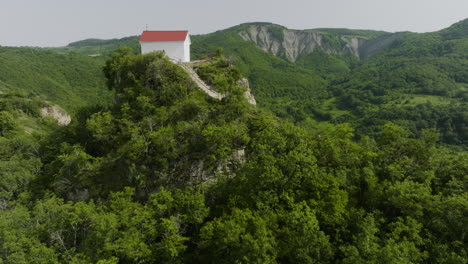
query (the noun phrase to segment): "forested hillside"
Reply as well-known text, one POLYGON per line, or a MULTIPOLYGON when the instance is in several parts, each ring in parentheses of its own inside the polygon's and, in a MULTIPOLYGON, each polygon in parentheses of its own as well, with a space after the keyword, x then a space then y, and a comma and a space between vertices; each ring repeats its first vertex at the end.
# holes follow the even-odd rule
POLYGON ((441 31, 423 34, 341 29, 292 30, 269 23, 249 23, 205 35, 192 36, 192 59, 203 59, 193 66, 202 80, 224 96, 222 100, 213 99, 199 89, 184 69, 159 52, 139 56, 137 37, 108 40, 90 39, 76 42, 62 48, 0 48, 0 263, 334 263, 428 263, 463 264, 468 262, 467 232, 468 220, 468 54, 468 19, 441 31), (44 110, 59 105, 73 116, 70 125, 60 125, 44 110), (245 98, 244 76, 248 78, 258 106, 250 105, 245 98))
POLYGON ((111 39, 107 40, 95 39, 89 39, 78 41, 71 43, 65 47, 55 48, 51 48, 52 51, 64 54, 69 53, 75 53, 92 57, 104 62, 120 47, 131 47, 136 53, 140 52, 140 48, 137 35, 132 37, 127 37, 119 39, 111 39))
POLYGON ((392 48, 381 54, 368 59, 359 67, 353 69, 349 75, 333 83, 334 94, 337 98, 337 106, 342 109, 351 111, 357 120, 357 126, 360 131, 372 134, 373 127, 391 121, 406 127, 414 133, 424 128, 436 128, 441 135, 442 143, 468 145, 468 77, 467 73, 468 59, 466 55, 468 51, 468 19, 439 32, 423 34, 409 34, 396 41, 392 48))
POLYGON ((438 136, 433 130, 424 130, 418 135, 412 135, 402 127, 389 122, 378 127, 375 139, 365 136, 355 140, 353 128, 346 124, 314 129, 297 126, 249 104, 243 96, 244 88, 238 85, 240 72, 222 56, 208 57, 202 78, 221 85, 228 96, 222 100, 212 99, 197 88, 184 70, 159 53, 135 56, 130 49, 120 49, 104 66, 108 86, 116 97, 115 103, 107 107, 83 107, 69 126, 57 127, 52 123, 44 123, 43 133, 25 132, 15 117, 39 106, 25 98, 3 98, 0 104, 2 116, 0 126, 0 263, 396 263, 466 263, 468 197, 466 193, 468 169, 466 152, 455 152, 437 146, 438 136))
POLYGON ((192 46, 195 56, 201 57, 219 47, 224 48, 225 52, 251 81, 253 92, 259 104, 273 111, 276 115, 305 125, 322 126, 326 123, 351 123, 357 130, 358 134, 375 135, 375 128, 390 120, 417 134, 426 128, 436 129, 441 135, 441 141, 449 144, 468 145, 468 113, 467 90, 468 84, 466 76, 468 46, 467 19, 439 32, 421 34, 411 33, 401 33, 390 35, 385 32, 319 29, 306 31, 318 32, 324 34, 320 43, 323 47, 301 55, 293 63, 283 56, 280 49, 274 57, 271 51, 265 51, 260 49, 270 48, 263 39, 252 41, 245 41, 242 36, 252 31, 259 32, 257 37, 268 37, 270 41, 284 42, 286 32, 295 32, 276 25, 262 23, 246 24, 202 36, 194 36, 192 46), (370 40, 361 48, 375 50, 372 56, 360 59, 352 54, 339 52, 347 47, 343 39, 357 36, 359 41, 370 40))
MULTIPOLYGON (((260 106, 270 110, 276 115, 302 125, 315 127, 335 124, 350 123, 356 130, 358 136, 365 135, 376 136, 376 128, 388 121, 401 125, 415 135, 428 128, 434 129, 441 134, 441 143, 468 146, 468 121, 467 84, 466 69, 468 64, 466 55, 468 51, 467 21, 464 20, 438 32, 420 34, 407 32, 394 33, 368 30, 328 29, 291 30, 279 25, 268 23, 248 23, 209 34, 192 36, 192 59, 202 58, 208 54, 214 54, 218 48, 223 48, 227 58, 249 79, 254 94, 260 106)), ((124 45, 138 47, 137 37, 129 37, 118 40, 86 40, 72 43, 67 47, 53 50, 57 52, 73 52, 91 56, 102 63, 117 48, 124 45)))
POLYGON ((8 92, 17 93, 21 93, 26 96, 36 96, 60 105, 70 111, 86 105, 91 105, 99 103, 110 103, 113 99, 111 93, 105 88, 105 81, 102 71, 102 63, 87 57, 74 54, 59 55, 54 52, 36 48, 24 48, 0 47, 0 92, 4 93, 8 92))

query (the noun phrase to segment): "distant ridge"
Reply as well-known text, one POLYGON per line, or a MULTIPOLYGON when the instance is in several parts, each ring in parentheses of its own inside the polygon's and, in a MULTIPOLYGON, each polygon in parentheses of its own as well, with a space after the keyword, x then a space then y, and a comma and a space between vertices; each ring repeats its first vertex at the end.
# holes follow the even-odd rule
POLYGON ((132 36, 128 37, 121 38, 107 39, 102 39, 92 38, 78 41, 69 43, 66 47, 71 47, 90 46, 96 46, 114 44, 121 42, 125 42, 133 40, 139 37, 137 36, 132 36))
POLYGON ((465 37, 468 37, 468 19, 465 19, 455 23, 449 27, 440 31, 440 32, 446 40, 447 39, 457 39, 465 37))

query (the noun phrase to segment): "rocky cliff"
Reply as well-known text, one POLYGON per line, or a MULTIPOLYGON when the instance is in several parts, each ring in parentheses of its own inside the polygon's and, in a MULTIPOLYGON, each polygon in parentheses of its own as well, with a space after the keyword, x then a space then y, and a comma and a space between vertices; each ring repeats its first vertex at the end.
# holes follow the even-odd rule
POLYGON ((273 25, 262 24, 260 25, 251 25, 238 33, 246 41, 253 41, 259 48, 276 56, 283 57, 293 62, 297 60, 299 56, 308 54, 317 50, 321 50, 329 54, 345 55, 350 54, 360 58, 365 58, 371 56, 384 49, 390 46, 400 36, 399 32, 394 34, 390 33, 374 38, 326 33, 328 32, 292 30, 273 25))

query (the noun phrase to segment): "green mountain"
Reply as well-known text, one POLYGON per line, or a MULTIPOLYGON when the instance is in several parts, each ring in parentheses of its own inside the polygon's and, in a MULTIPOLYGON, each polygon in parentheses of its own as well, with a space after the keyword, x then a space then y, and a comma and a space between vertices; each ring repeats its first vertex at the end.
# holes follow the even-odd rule
POLYGON ((136 37, 113 40, 83 40, 62 48, 42 49, 0 47, 0 263, 91 263, 106 264, 129 263, 386 263, 423 263, 462 264, 468 261, 468 218, 467 89, 468 19, 438 32, 421 34, 341 29, 292 30, 270 23, 249 23, 205 35, 193 36, 193 58, 201 60, 190 65, 173 64, 161 51, 142 55, 121 46, 138 46, 136 37), (258 105, 248 103, 244 76, 248 77, 258 105), (224 96, 213 98, 199 88, 203 82, 224 96), (62 125, 56 121, 65 117, 58 106, 72 113, 71 124, 62 125))
POLYGON ((105 80, 102 71, 102 63, 94 59, 88 57, 75 54, 57 54, 51 51, 35 48, 24 48, 0 47, 0 92, 5 93, 19 93, 34 96, 38 96, 43 99, 59 105, 69 111, 73 110, 85 105, 102 104, 110 103, 113 99, 111 93, 105 88, 105 80))
POLYGON ((278 116, 313 126, 316 121, 332 123, 351 122, 358 130, 358 134, 375 134, 375 127, 390 120, 400 124, 416 134, 425 128, 432 128, 441 133, 443 143, 468 145, 467 89, 466 66, 468 62, 466 56, 468 41, 466 33, 466 21, 462 21, 442 31, 422 34, 343 30, 289 30, 281 26, 264 23, 250 23, 205 35, 193 37, 193 51, 196 57, 213 51, 220 46, 252 83, 252 90, 260 105, 271 110, 278 116))
POLYGON ((103 39, 88 39, 74 42, 69 44, 65 47, 55 48, 51 48, 50 50, 60 53, 77 53, 83 55, 85 55, 99 59, 103 61, 107 60, 118 48, 123 47, 129 47, 133 48, 136 53, 140 52, 140 47, 137 35, 132 37, 127 37, 119 39, 101 40, 103 39))
MULTIPOLYGON (((18 118, 34 118, 44 102, 26 97, 0 94, 0 263, 222 263, 467 263, 466 235, 468 200, 466 189, 468 172, 467 153, 437 146, 437 134, 429 130, 413 136, 402 127, 391 123, 380 126, 377 137, 355 138, 351 126, 344 124, 320 128, 297 126, 248 103, 240 71, 220 51, 195 65, 200 77, 227 95, 222 99, 212 98, 202 91, 182 66, 173 63, 160 52, 136 56, 130 49, 121 49, 103 66, 107 85, 117 99, 106 107, 86 107, 79 110, 70 125, 59 127, 46 118, 41 125, 42 133, 23 130, 18 118)), ((272 62, 290 63, 273 56, 272 62)), ((258 54, 269 55, 260 50, 258 54)))
MULTIPOLYGON (((279 25, 268 23, 248 23, 209 34, 192 36, 192 59, 202 58, 208 54, 214 54, 218 48, 223 48, 226 55, 248 79, 259 106, 270 110, 276 115, 306 126, 326 126, 330 124, 351 123, 357 130, 358 135, 376 135, 377 127, 390 120, 403 126, 416 135, 426 128, 432 128, 441 134, 441 141, 449 144, 468 145, 467 87, 466 64, 467 41, 466 20, 438 32, 420 34, 407 32, 393 33, 372 30, 328 29, 291 30, 279 25)), ((106 40, 90 39, 71 43, 66 47, 49 49, 64 56, 75 53, 75 57, 94 65, 90 69, 104 62, 118 47, 131 46, 137 54, 139 49, 137 36, 118 39, 106 40), (80 57, 77 53, 89 58, 80 57)))

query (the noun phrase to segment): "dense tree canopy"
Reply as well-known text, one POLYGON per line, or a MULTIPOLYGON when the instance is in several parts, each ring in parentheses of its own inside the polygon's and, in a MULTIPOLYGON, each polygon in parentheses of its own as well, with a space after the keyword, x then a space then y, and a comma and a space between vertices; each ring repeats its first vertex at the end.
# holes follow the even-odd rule
POLYGON ((223 56, 210 58, 199 71, 202 78, 214 85, 220 84, 229 96, 221 100, 212 99, 197 88, 184 70, 159 53, 135 55, 127 49, 120 49, 106 64, 104 70, 109 88, 115 92, 116 100, 112 106, 82 108, 70 126, 57 127, 52 120, 38 116, 37 109, 43 102, 19 95, 0 94, 0 263, 461 263, 467 262, 468 196, 466 191, 468 176, 467 153, 437 145, 438 135, 431 128, 415 133, 394 123, 375 124, 373 137, 363 136, 356 140, 354 129, 348 124, 331 125, 325 128, 306 128, 278 118, 250 105, 243 96, 244 87, 238 86, 239 72, 223 56), (21 120, 36 120, 35 131, 26 130, 21 120))

